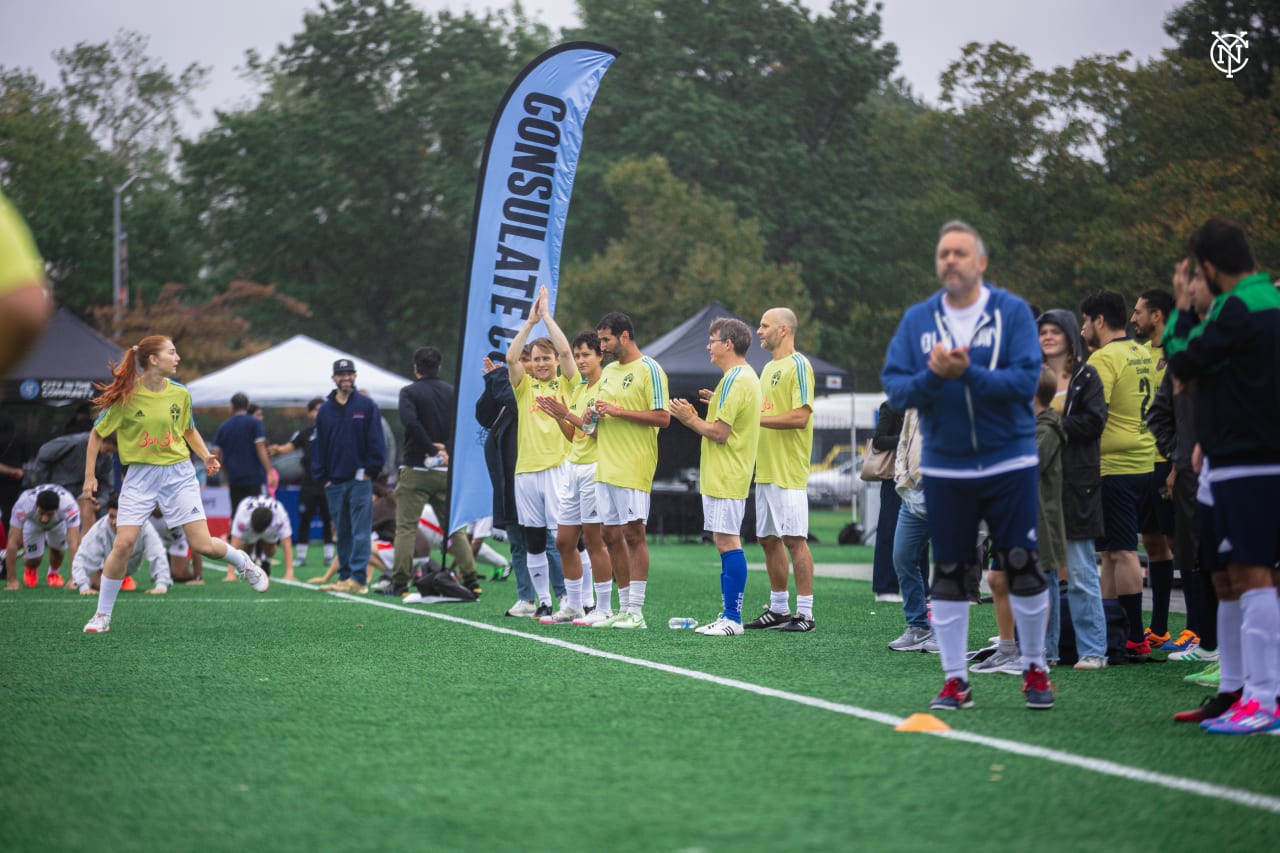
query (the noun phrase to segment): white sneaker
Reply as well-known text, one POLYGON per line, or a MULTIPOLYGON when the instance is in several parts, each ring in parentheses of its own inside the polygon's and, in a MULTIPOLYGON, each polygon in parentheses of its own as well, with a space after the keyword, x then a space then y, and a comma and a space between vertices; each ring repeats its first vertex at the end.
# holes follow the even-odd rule
POLYGON ((539 619, 540 624, 547 625, 567 625, 575 623, 576 619, 585 618, 584 610, 571 608, 567 603, 562 603, 560 608, 553 614, 549 616, 544 616, 539 619))
POLYGON ((1179 661, 1198 661, 1211 662, 1219 660, 1219 651, 1215 649, 1213 651, 1202 649, 1198 642, 1190 646, 1185 650, 1173 652, 1168 655, 1168 660, 1179 661))
POLYGON ((269 586, 269 577, 263 569, 252 562, 242 570, 237 568, 235 574, 248 582, 255 592, 262 593, 266 592, 269 586))
POLYGON ((111 616, 103 613, 95 613, 92 619, 83 628, 83 633, 106 633, 110 631, 110 626, 111 616))
POLYGON ((998 652, 970 666, 969 670, 973 673, 992 673, 1021 674, 1021 656, 1018 652, 1004 653, 998 652))
POLYGON ((505 612, 505 616, 514 617, 527 618, 531 617, 536 613, 538 606, 536 602, 522 600, 518 600, 515 604, 505 612))
POLYGON ((579 618, 574 619, 572 624, 576 626, 584 626, 591 627, 610 618, 612 614, 597 608, 579 618))
POLYGON ((617 620, 611 627, 616 629, 637 630, 647 629, 647 625, 642 614, 631 613, 629 611, 622 614, 624 618, 617 620))
POLYGON ((744 634, 744 629, 741 623, 736 622, 727 619, 722 616, 708 625, 695 629, 697 633, 707 636, 738 636, 744 634))
POLYGON ((598 621, 593 623, 590 627, 597 628, 611 628, 621 620, 628 619, 631 615, 626 611, 620 610, 610 615, 606 616, 598 621))

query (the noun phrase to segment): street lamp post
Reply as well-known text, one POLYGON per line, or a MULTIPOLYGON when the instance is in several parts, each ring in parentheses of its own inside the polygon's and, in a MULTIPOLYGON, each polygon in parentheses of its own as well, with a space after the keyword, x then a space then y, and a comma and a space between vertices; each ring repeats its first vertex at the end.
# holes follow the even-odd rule
POLYGON ((132 175, 122 184, 113 188, 113 326, 113 336, 118 339, 120 335, 124 312, 128 303, 128 294, 123 265, 127 260, 127 250, 124 245, 125 237, 122 221, 122 196, 125 191, 140 175, 132 175))

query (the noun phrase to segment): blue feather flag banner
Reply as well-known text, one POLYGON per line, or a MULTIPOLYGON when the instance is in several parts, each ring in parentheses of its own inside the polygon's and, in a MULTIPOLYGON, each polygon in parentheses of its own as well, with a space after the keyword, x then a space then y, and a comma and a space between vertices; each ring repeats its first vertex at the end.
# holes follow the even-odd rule
MULTIPOLYGON (((466 310, 459 349, 456 430, 450 461, 450 511, 447 523, 451 532, 492 514, 493 492, 483 450, 486 426, 476 422, 473 408, 484 390, 483 361, 487 357, 502 365, 509 345, 528 316, 541 287, 547 287, 552 308, 555 303, 564 230, 588 112, 603 76, 618 55, 612 47, 586 42, 571 42, 552 48, 530 63, 512 83, 498 107, 485 145, 474 208, 466 310)), ((531 337, 546 333, 541 322, 531 337)))

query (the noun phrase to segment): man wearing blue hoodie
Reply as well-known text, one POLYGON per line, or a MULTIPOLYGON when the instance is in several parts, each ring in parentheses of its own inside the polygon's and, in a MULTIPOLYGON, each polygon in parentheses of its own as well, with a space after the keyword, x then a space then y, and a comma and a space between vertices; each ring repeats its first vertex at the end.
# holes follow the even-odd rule
POLYGON ((936 563, 931 591, 934 629, 946 681, 930 708, 944 710, 973 707, 966 667, 969 609, 965 576, 979 570, 977 548, 979 522, 987 521, 997 568, 1006 574, 1022 652, 1023 688, 1028 709, 1052 708, 1055 695, 1045 662, 1044 641, 1049 606, 1047 577, 1039 564, 1036 531, 1038 499, 1038 462, 1033 404, 1042 364, 1035 321, 1026 301, 983 280, 988 258, 979 232, 961 221, 950 221, 942 227, 935 260, 942 291, 907 310, 890 344, 880 379, 894 409, 918 408, 923 442, 921 465, 931 541, 936 563))
POLYGON ((386 463, 386 446, 382 431, 380 411, 372 399, 355 391, 356 369, 351 359, 339 358, 333 364, 333 380, 336 387, 317 412, 311 462, 313 478, 324 485, 326 499, 336 528, 339 581, 331 587, 337 591, 367 594, 367 565, 369 560, 372 502, 372 479, 379 475, 386 463))

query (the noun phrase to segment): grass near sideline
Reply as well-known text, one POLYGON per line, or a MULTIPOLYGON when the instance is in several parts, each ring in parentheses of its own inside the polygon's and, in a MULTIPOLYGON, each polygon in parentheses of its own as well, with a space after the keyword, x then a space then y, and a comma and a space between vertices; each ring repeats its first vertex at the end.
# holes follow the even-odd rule
MULTIPOLYGON (((884 650, 903 627, 900 609, 874 603, 867 582, 816 579, 817 632, 709 639, 664 627, 673 614, 712 618, 718 608, 718 559, 711 545, 654 546, 645 632, 550 629, 500 615, 514 599, 514 584, 489 584, 480 603, 392 609, 277 583, 261 597, 240 583, 177 588, 165 597, 122 593, 110 635, 83 635, 93 600, 45 587, 0 595, 0 640, 9 652, 0 671, 0 851, 235 850, 733 850, 773 843, 800 850, 1175 850, 1208 836, 1225 849, 1262 847, 1280 828, 1280 737, 1214 738, 1168 721, 1173 711, 1196 704, 1206 692, 1181 682, 1191 666, 1168 662, 1088 673, 1056 671, 1059 706, 1044 714, 1024 709, 1015 676, 974 676, 976 708, 944 718, 957 730, 1256 793, 1262 798, 1249 806, 982 745, 898 732, 880 722, 839 713, 839 704, 900 717, 923 710, 941 683, 937 657, 884 650), (548 636, 579 647, 837 703, 816 707, 534 641, 548 636), (468 620, 442 621, 409 610, 468 620)), ((995 631, 990 607, 975 607, 971 637, 976 647, 995 631)), ((749 612, 767 598, 763 574, 752 572, 747 594, 749 612)), ((320 565, 318 548, 301 576, 320 565)))

